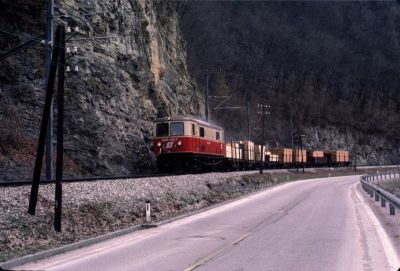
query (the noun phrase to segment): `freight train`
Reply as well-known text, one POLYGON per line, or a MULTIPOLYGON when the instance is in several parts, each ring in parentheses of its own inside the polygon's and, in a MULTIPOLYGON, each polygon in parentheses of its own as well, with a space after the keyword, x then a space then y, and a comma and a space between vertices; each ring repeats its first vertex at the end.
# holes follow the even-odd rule
POLYGON ((152 148, 157 160, 158 169, 163 172, 192 172, 246 170, 257 169, 262 166, 265 168, 289 168, 301 166, 310 167, 330 167, 349 166, 349 153, 345 150, 336 150, 327 152, 314 150, 308 151, 303 149, 279 148, 262 149, 261 145, 258 145, 248 140, 242 141, 235 140, 225 141, 225 135, 222 127, 191 117, 179 116, 175 117, 167 117, 158 119, 154 122, 153 139, 153 144, 152 148))

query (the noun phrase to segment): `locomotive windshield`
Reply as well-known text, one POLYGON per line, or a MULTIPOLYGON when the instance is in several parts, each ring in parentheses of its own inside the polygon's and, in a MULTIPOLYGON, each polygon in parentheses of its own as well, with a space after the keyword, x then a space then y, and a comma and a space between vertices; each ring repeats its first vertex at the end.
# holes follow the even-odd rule
POLYGON ((170 127, 170 132, 171 136, 179 136, 184 135, 184 126, 183 122, 171 122, 170 127))
POLYGON ((167 123, 158 123, 156 127, 156 136, 159 137, 168 136, 169 134, 169 124, 167 123))

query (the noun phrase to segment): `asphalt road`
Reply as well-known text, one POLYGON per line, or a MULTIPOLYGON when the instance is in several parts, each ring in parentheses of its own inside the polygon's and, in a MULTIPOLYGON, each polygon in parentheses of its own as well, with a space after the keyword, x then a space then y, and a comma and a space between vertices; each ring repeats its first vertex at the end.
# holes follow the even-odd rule
POLYGON ((386 232, 370 208, 365 197, 358 184, 360 178, 352 176, 309 180, 284 184, 199 214, 184 218, 157 228, 135 232, 131 234, 23 266, 14 269, 18 270, 196 270, 336 270, 397 270, 400 266, 399 255, 386 232))

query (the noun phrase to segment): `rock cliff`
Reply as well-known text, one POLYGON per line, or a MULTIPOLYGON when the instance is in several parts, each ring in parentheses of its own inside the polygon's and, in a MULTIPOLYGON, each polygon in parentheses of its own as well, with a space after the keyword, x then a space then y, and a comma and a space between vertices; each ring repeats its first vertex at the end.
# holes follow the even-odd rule
MULTIPOLYGON (((119 175, 130 174, 155 164, 150 149, 152 122, 155 118, 167 115, 185 114, 197 115, 201 110, 201 104, 197 87, 188 74, 186 62, 185 44, 181 37, 177 12, 172 3, 165 1, 139 0, 119 0, 115 1, 93 0, 84 1, 62 0, 55 3, 55 24, 79 28, 77 35, 72 38, 67 46, 78 48, 78 53, 67 60, 67 64, 73 68, 78 65, 79 73, 71 72, 66 74, 65 107, 65 154, 70 166, 74 170, 71 174, 119 175)), ((39 45, 30 48, 8 58, 0 65, 0 113, 2 137, 0 144, 0 166, 5 170, 26 167, 30 173, 44 100, 44 48, 39 45), (16 157, 14 153, 27 154, 26 164, 16 157), (20 145, 30 146, 25 148, 20 145)), ((5 1, 0 2, 0 49, 2 53, 45 32, 46 5, 31 1, 5 1)), ((26 170, 19 174, 26 176, 26 170)))

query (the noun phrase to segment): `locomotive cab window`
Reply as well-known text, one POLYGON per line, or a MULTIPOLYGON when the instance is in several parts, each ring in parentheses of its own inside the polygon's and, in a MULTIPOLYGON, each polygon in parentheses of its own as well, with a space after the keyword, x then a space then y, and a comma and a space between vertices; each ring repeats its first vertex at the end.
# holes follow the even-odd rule
POLYGON ((168 136, 169 132, 169 124, 167 123, 158 123, 156 126, 156 136, 159 137, 168 136))
POLYGON ((192 124, 192 135, 195 136, 196 134, 195 124, 192 124))
POLYGON ((216 140, 220 140, 220 133, 218 132, 216 132, 216 140))
POLYGON ((205 131, 203 127, 200 127, 200 137, 204 137, 205 135, 205 131))
POLYGON ((171 122, 170 127, 170 135, 173 136, 179 136, 184 135, 184 123, 182 122, 171 122))

